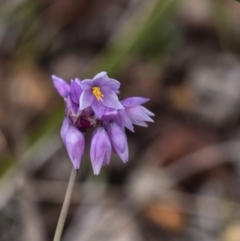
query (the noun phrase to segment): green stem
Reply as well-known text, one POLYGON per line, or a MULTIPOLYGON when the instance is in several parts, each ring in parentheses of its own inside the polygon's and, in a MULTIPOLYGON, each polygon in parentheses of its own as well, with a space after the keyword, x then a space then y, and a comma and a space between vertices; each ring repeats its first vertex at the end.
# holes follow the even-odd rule
POLYGON ((77 173, 78 171, 73 168, 71 172, 67 189, 63 204, 60 215, 58 221, 57 227, 55 233, 55 235, 53 241, 60 241, 61 239, 63 229, 68 211, 71 200, 72 193, 77 175, 77 173))

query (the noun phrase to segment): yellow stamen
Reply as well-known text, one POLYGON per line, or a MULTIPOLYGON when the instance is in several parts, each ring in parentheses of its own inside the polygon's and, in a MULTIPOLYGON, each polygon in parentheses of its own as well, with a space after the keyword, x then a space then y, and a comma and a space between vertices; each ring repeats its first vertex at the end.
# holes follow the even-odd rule
POLYGON ((99 87, 93 87, 92 90, 92 92, 97 99, 98 101, 102 99, 103 96, 104 98, 104 96, 101 91, 99 87))

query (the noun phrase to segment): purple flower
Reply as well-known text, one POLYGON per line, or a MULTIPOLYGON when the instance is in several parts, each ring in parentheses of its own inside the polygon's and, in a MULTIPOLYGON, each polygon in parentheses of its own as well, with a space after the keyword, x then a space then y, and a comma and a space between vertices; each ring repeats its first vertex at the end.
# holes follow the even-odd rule
POLYGON ((83 89, 82 91, 80 80, 76 78, 75 80, 71 80, 70 91, 70 95, 72 100, 75 104, 79 105, 80 94, 81 95, 83 91, 83 89))
POLYGON ((113 121, 112 121, 108 124, 107 128, 108 134, 110 138, 113 149, 119 156, 124 163, 126 163, 128 160, 128 145, 126 135, 125 133, 120 126, 113 121))
POLYGON ((53 82, 54 86, 60 95, 60 96, 65 97, 68 95, 70 91, 70 87, 68 83, 61 78, 58 77, 54 75, 52 75, 53 82))
POLYGON ((93 133, 91 141, 90 154, 93 171, 95 175, 98 175, 100 172, 102 165, 108 165, 110 161, 112 150, 112 148, 110 140, 108 135, 104 127, 101 126, 97 128, 93 133))
POLYGON ((67 83, 66 81, 61 78, 54 75, 52 75, 53 82, 54 86, 58 92, 61 97, 65 98, 69 96, 70 96, 73 102, 78 106, 79 104, 79 100, 80 96, 83 91, 81 87, 81 83, 79 79, 77 77, 75 80, 71 80, 71 84, 67 83))
POLYGON ((117 123, 121 124, 130 130, 133 131, 133 127, 132 127, 131 123, 137 125, 141 126, 146 127, 148 126, 146 122, 154 122, 152 118, 149 116, 155 116, 153 113, 142 106, 140 105, 145 103, 150 100, 148 98, 136 97, 130 97, 125 99, 120 103, 126 108, 124 110, 120 110, 118 111, 118 115, 116 118, 117 123))
POLYGON ((75 169, 79 169, 82 156, 83 156, 85 146, 85 142, 84 137, 81 131, 80 131, 70 124, 67 118, 65 118, 62 125, 61 132, 61 136, 66 147, 68 154, 75 169))
POLYGON ((118 110, 118 111, 117 115, 113 116, 113 119, 123 130, 124 128, 125 127, 131 131, 134 132, 134 128, 132 122, 130 118, 126 112, 125 109, 123 110, 118 110))
POLYGON ((83 92, 80 98, 80 110, 82 110, 86 108, 87 107, 91 106, 97 117, 100 118, 102 117, 104 113, 105 107, 117 109, 124 109, 124 108, 119 101, 116 93, 120 87, 120 83, 118 81, 111 79, 107 76, 106 72, 102 72, 98 74, 92 79, 93 80, 89 79, 84 80, 81 82, 81 86, 83 90, 83 92))
POLYGON ((94 174, 98 175, 103 165, 108 165, 110 161, 112 150, 116 152, 124 163, 128 161, 129 156, 127 138, 125 132, 125 127, 134 132, 134 125, 147 126, 147 122, 153 122, 152 117, 154 114, 141 105, 150 99, 139 97, 131 97, 119 102, 118 97, 120 83, 117 81, 108 77, 106 72, 101 72, 92 79, 86 79, 82 81, 78 79, 71 80, 71 84, 56 76, 52 76, 53 82, 56 89, 65 102, 65 116, 60 133, 74 168, 79 169, 85 146, 84 133, 90 128, 96 128, 93 132, 91 140, 90 152, 91 162, 94 174))

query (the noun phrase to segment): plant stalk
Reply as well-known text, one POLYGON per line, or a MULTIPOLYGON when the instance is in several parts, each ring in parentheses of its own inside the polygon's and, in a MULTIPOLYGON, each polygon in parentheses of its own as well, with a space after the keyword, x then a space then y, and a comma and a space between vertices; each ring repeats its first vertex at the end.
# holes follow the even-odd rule
POLYGON ((61 239, 62 233, 64 226, 66 218, 70 204, 73 190, 77 175, 78 171, 73 168, 71 172, 71 174, 69 180, 67 189, 64 200, 60 215, 58 221, 54 237, 53 241, 60 241, 61 239))

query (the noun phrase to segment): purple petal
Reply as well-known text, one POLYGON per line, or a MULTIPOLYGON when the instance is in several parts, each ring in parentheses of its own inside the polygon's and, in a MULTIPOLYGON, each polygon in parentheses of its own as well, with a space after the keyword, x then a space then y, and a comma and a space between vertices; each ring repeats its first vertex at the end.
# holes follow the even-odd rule
POLYGON ((126 108, 126 111, 128 115, 132 121, 142 121, 155 122, 140 108, 138 108, 142 106, 135 106, 137 107, 126 108))
POLYGON ((90 89, 92 89, 93 85, 92 84, 92 80, 90 79, 86 79, 81 82, 81 87, 83 91, 90 89))
POLYGON ((149 98, 137 97, 130 97, 128 98, 127 98, 121 101, 122 105, 125 107, 132 107, 146 103, 148 100, 149 102, 149 98))
POLYGON ((91 105, 94 99, 94 96, 91 89, 88 89, 84 90, 80 97, 79 105, 79 109, 82 110, 91 105))
MULTIPOLYGON (((125 128, 125 127, 122 121, 120 116, 119 115, 119 114, 115 116, 111 119, 118 124, 121 128, 123 131, 125 128)), ((108 126, 109 122, 104 125, 107 126, 108 126)))
POLYGON ((121 124, 122 125, 129 129, 130 131, 134 132, 134 127, 133 127, 131 119, 129 118, 125 110, 118 110, 118 115, 120 120, 119 120, 121 124))
POLYGON ((105 79, 107 77, 108 79, 107 74, 105 71, 103 71, 99 73, 94 76, 93 80, 104 77, 105 79))
POLYGON ((102 99, 102 101, 104 105, 105 106, 111 108, 120 109, 124 109, 124 108, 121 103, 120 103, 116 94, 114 91, 104 88, 101 89, 101 90, 104 96, 102 99))
POLYGON ((105 108, 102 102, 103 101, 98 101, 98 100, 94 98, 92 104, 92 106, 91 106, 97 118, 100 118, 98 119, 102 118, 102 117, 104 113, 105 108))
POLYGON ((103 165, 109 165, 111 159, 112 149, 111 142, 108 136, 108 134, 106 138, 108 140, 108 144, 106 146, 105 159, 104 157, 103 165))
POLYGON ((66 135, 66 148, 72 163, 74 168, 77 169, 79 169, 82 156, 84 152, 85 144, 84 137, 82 133, 73 126, 71 125, 70 124, 66 135))
POLYGON ((139 106, 139 108, 140 108, 149 116, 155 116, 155 114, 144 107, 143 106, 139 106))
POLYGON ((148 124, 146 122, 142 121, 133 121, 133 124, 143 127, 148 127, 148 124))
POLYGON ((106 107, 105 106, 103 115, 101 119, 104 120, 109 120, 111 119, 118 114, 118 111, 115 109, 106 107))
POLYGON ((108 88, 116 92, 120 87, 120 82, 114 79, 109 79, 109 81, 104 84, 105 85, 101 87, 103 87, 107 86, 108 88))
POLYGON ((111 143, 109 138, 104 128, 102 127, 98 127, 94 132, 92 136, 91 142, 90 153, 91 160, 93 171, 95 175, 98 175, 100 172, 102 165, 109 164, 111 155, 111 143))
POLYGON ((128 161, 129 157, 128 146, 124 149, 124 152, 119 153, 121 152, 117 152, 122 161, 125 163, 128 161))
POLYGON ((79 78, 75 78, 75 80, 74 81, 81 86, 81 82, 79 78))
POLYGON ((65 97, 69 94, 70 90, 70 87, 68 83, 61 78, 58 77, 54 75, 52 75, 53 82, 54 86, 58 92, 60 96, 64 98, 65 97))
POLYGON ((83 92, 80 85, 76 82, 75 81, 71 81, 70 90, 70 94, 73 101, 74 102, 78 105, 79 103, 79 99, 82 92, 83 92))
POLYGON ((66 135, 68 130, 69 124, 68 118, 65 117, 63 121, 62 126, 60 132, 61 137, 64 143, 65 145, 66 143, 66 135))
POLYGON ((108 126, 107 128, 108 134, 110 138, 113 149, 115 150, 120 157, 124 163, 128 161, 128 147, 127 140, 125 132, 121 129, 121 127, 114 122, 111 122, 108 126))
POLYGON ((100 72, 99 74, 95 75, 92 81, 93 85, 94 86, 98 86, 100 87, 107 83, 109 80, 109 79, 106 72, 100 72))
POLYGON ((78 111, 79 108, 78 105, 73 102, 70 96, 66 97, 68 98, 64 98, 66 108, 65 113, 66 111, 66 115, 75 115, 78 111))
POLYGON ((142 106, 139 107, 149 116, 155 116, 155 114, 151 112, 151 111, 146 108, 142 106))

